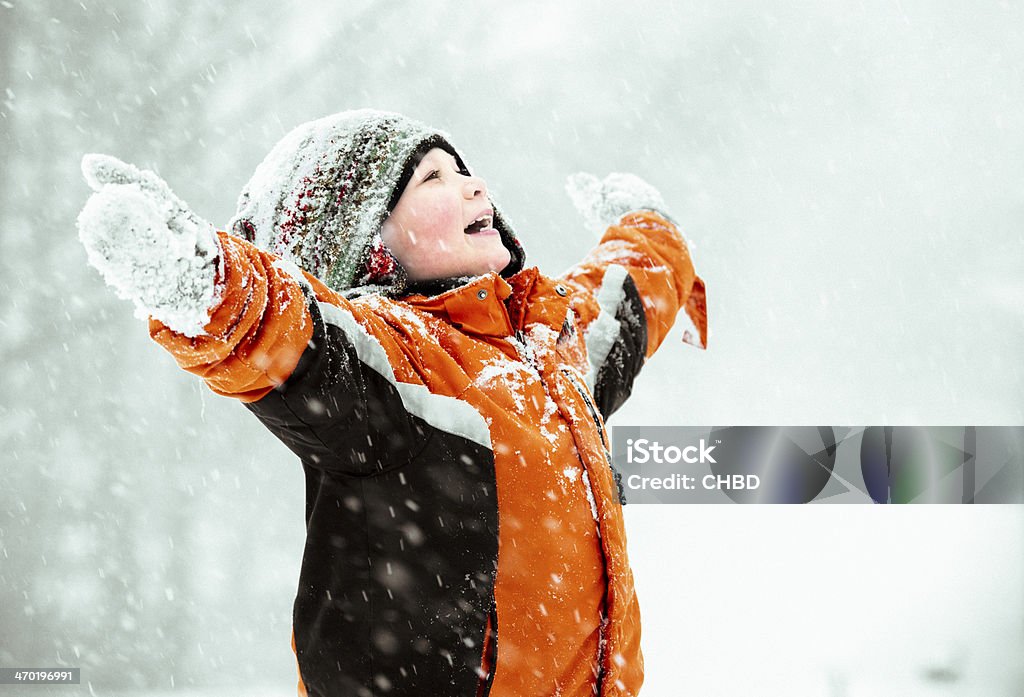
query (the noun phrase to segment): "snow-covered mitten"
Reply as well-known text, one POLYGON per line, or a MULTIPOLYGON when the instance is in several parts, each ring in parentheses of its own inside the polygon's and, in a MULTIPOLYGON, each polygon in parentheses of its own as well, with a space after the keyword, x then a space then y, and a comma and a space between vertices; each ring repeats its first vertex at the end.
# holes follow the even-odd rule
POLYGON ((569 176, 566 183, 566 190, 575 207, 582 215, 588 228, 599 234, 616 222, 626 213, 639 210, 653 210, 667 217, 665 202, 657 190, 639 177, 628 173, 611 173, 603 180, 599 180, 592 174, 580 172, 569 176))
POLYGON ((214 226, 197 215, 155 174, 106 155, 88 154, 82 159, 82 171, 87 183, 94 191, 78 216, 79 237, 87 252, 88 260, 121 297, 134 301, 136 317, 155 317, 173 330, 190 337, 200 336, 219 295, 216 280, 220 251, 214 226))

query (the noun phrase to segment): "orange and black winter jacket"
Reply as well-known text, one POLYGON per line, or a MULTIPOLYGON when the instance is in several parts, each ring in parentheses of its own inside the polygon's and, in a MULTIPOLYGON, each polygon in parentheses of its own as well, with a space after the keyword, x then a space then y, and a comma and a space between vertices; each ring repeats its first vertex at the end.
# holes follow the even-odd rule
POLYGON ((706 345, 704 290, 679 231, 659 214, 643 211, 623 216, 582 263, 555 280, 530 267, 506 279, 492 273, 437 296, 344 298, 297 268, 235 237, 221 233, 223 294, 202 337, 189 339, 151 319, 150 333, 185 369, 202 377, 215 392, 238 398, 301 459, 306 478, 307 538, 294 610, 293 639, 300 675, 299 693, 322 697, 353 694, 511 696, 548 695, 637 695, 643 678, 639 611, 626 551, 620 495, 609 459, 603 420, 623 402, 642 363, 661 343, 681 310, 692 324, 692 343, 706 345))

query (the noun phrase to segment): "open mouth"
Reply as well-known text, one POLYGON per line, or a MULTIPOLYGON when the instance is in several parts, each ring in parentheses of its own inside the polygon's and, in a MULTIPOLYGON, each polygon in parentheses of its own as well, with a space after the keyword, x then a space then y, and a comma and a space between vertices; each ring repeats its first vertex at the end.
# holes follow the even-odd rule
POLYGON ((465 234, 474 234, 488 230, 493 230, 493 215, 484 215, 473 221, 469 226, 464 229, 465 234))

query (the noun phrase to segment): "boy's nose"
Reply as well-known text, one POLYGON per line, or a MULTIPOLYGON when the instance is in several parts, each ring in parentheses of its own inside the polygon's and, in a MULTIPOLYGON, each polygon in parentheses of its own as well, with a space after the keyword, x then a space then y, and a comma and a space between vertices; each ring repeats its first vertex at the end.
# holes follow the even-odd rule
POLYGON ((483 179, 476 176, 468 176, 464 184, 464 194, 467 199, 474 199, 477 195, 482 194, 486 197, 487 191, 486 185, 483 179))

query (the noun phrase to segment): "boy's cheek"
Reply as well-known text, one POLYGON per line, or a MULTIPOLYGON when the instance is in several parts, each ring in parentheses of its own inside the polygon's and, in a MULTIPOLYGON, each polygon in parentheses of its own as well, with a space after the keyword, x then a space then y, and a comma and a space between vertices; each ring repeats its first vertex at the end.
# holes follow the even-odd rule
POLYGON ((418 210, 419 215, 418 226, 427 231, 430 236, 435 237, 451 234, 456 229, 461 233, 463 229, 461 222, 461 211, 456 210, 451 206, 439 202, 423 207, 418 210))

